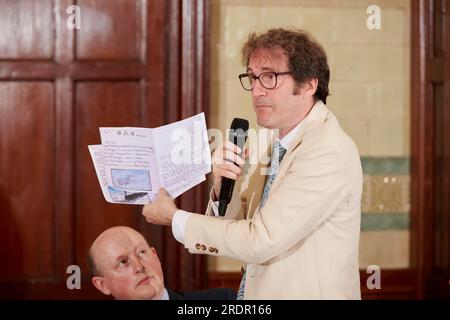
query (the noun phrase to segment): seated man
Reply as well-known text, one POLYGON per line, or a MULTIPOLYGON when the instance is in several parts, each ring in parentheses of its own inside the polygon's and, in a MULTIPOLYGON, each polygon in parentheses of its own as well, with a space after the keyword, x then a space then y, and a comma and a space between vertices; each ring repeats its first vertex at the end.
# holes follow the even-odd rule
POLYGON ((117 299, 163 300, 196 299, 236 299, 236 294, 232 290, 224 288, 182 293, 173 291, 165 288, 162 268, 155 249, 149 245, 142 235, 132 228, 121 226, 109 228, 97 237, 89 249, 88 260, 93 276, 92 281, 93 285, 104 294, 111 295, 117 299))

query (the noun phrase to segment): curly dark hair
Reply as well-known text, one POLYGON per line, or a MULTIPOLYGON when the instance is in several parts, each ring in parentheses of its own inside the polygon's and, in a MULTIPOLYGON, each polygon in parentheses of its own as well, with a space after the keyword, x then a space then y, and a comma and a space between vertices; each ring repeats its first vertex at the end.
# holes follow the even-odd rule
POLYGON ((287 30, 280 28, 268 30, 265 34, 258 35, 255 33, 250 34, 248 39, 242 49, 242 62, 244 66, 248 66, 249 60, 252 54, 256 51, 260 49, 274 50, 281 49, 288 59, 288 63, 289 71, 293 72, 293 77, 297 84, 293 94, 297 94, 302 83, 307 80, 317 78, 318 80, 318 86, 314 96, 316 99, 320 99, 325 105, 329 90, 328 86, 330 77, 330 72, 325 51, 322 46, 308 33, 302 30, 287 30))

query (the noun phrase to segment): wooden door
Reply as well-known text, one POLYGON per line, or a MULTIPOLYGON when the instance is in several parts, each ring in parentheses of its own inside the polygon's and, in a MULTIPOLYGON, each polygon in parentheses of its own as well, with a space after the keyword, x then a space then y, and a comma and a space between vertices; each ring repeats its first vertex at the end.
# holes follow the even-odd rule
MULTIPOLYGON (((75 1, 61 0, 0 0, 0 115, 0 249, 5 262, 0 264, 0 298, 80 298, 101 297, 90 284, 86 260, 87 249, 98 234, 108 227, 116 225, 127 225, 142 231, 159 252, 166 274, 166 285, 178 289, 192 289, 203 286, 206 277, 204 259, 190 255, 172 239, 170 228, 150 227, 141 216, 141 206, 110 205, 102 196, 86 145, 100 143, 98 126, 131 126, 154 127, 202 111, 205 105, 201 103, 194 108, 187 98, 202 91, 201 63, 193 63, 191 68, 199 68, 199 77, 190 82, 193 75, 181 72, 182 59, 202 49, 201 37, 180 51, 185 38, 195 40, 202 31, 202 2, 151 0, 77 0, 81 19, 80 29, 68 27, 67 21, 75 11, 66 11, 75 1), (81 266, 82 278, 81 290, 69 290, 66 286, 68 265, 81 266), (183 90, 183 82, 192 85, 183 90), (181 97, 173 100, 173 95, 181 97)), ((198 187, 179 200, 192 209, 201 209, 203 201, 204 187, 198 187)))
POLYGON ((412 68, 412 146, 412 188, 411 253, 413 266, 416 271, 416 297, 421 299, 426 298, 450 298, 450 200, 449 196, 450 184, 450 29, 450 0, 413 0, 412 37, 413 41, 412 68))

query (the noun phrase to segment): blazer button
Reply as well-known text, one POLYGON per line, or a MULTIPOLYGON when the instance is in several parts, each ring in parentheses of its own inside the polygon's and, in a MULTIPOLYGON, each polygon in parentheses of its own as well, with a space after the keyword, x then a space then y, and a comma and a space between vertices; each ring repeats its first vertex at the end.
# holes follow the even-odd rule
POLYGON ((208 248, 204 245, 201 245, 201 249, 204 251, 208 248))
POLYGON ((199 250, 201 249, 201 246, 198 242, 195 246, 196 249, 199 250))

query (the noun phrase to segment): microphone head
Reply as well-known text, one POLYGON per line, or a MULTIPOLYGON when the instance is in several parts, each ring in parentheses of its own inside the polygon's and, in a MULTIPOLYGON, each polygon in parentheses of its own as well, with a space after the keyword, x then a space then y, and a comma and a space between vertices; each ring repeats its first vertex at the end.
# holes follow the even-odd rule
MULTIPOLYGON (((247 138, 249 126, 249 122, 247 120, 239 118, 234 118, 230 127, 229 132, 229 140, 240 148, 242 153, 242 150, 247 138)), ((227 207, 231 200, 233 192, 235 181, 226 177, 222 178, 222 183, 219 196, 219 213, 222 217, 225 214, 227 207)))
POLYGON ((230 127, 229 134, 229 141, 233 142, 234 144, 238 145, 238 147, 242 149, 244 145, 247 138, 247 132, 249 128, 249 123, 247 120, 239 118, 234 118, 230 127))
POLYGON ((245 119, 238 118, 234 118, 231 124, 230 129, 233 130, 242 129, 244 132, 248 130, 249 126, 249 122, 245 119))

